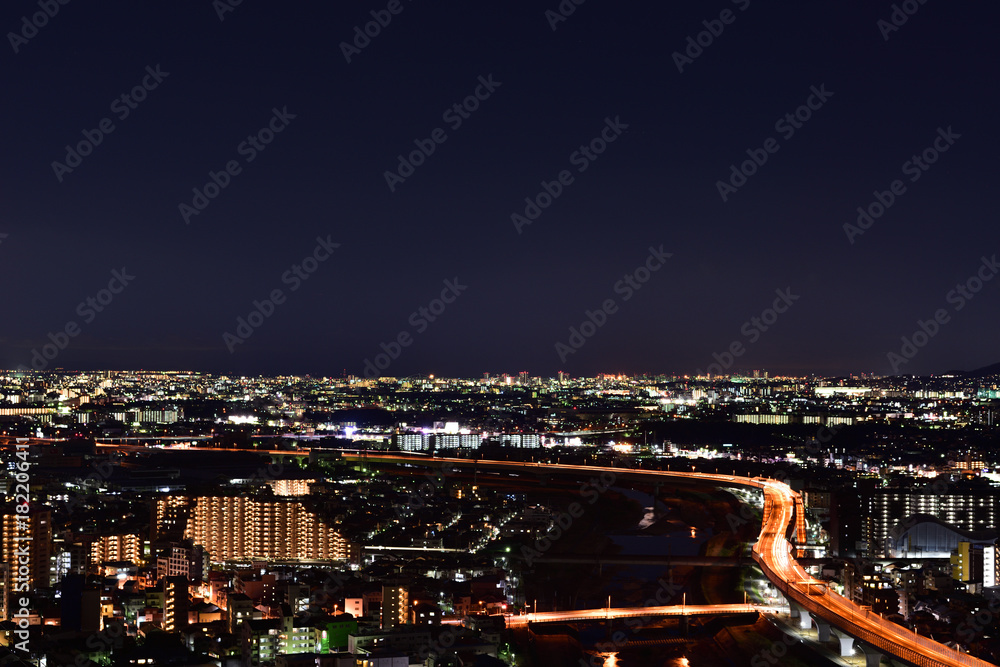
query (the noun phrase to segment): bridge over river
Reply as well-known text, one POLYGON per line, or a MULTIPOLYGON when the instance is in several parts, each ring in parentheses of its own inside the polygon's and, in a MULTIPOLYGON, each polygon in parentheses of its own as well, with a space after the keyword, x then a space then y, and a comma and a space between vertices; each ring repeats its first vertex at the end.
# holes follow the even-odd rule
POLYGON ((592 476, 608 472, 616 479, 662 477, 677 483, 696 483, 758 489, 764 494, 764 511, 760 535, 752 551, 752 559, 798 612, 802 627, 817 623, 821 637, 829 637, 831 628, 840 632, 842 653, 850 655, 854 637, 870 647, 866 652, 869 663, 877 665, 881 653, 903 662, 920 667, 996 667, 990 663, 961 652, 889 621, 827 588, 825 582, 814 579, 792 555, 793 549, 788 537, 790 532, 795 534, 797 543, 805 544, 805 517, 801 496, 783 482, 765 478, 751 478, 707 473, 651 470, 624 468, 477 460, 369 452, 365 454, 343 453, 344 459, 438 467, 474 467, 480 470, 500 470, 518 474, 540 473, 547 475, 564 474, 592 476))

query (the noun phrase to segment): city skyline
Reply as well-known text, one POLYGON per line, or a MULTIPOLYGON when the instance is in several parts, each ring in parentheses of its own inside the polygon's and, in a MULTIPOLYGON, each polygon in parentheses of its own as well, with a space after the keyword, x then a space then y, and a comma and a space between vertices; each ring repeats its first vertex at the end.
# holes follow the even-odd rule
POLYGON ((685 667, 840 664, 989 667, 1000 664, 1000 311, 1000 237, 997 233, 999 5, 972 2, 765 3, 760 0, 679 0, 655 3, 547 0, 493 4, 402 0, 278 3, 220 0, 162 3, 9 0, 1 6, 5 145, 0 160, 0 274, 6 317, 0 340, 0 662, 11 667, 58 665, 129 667, 685 667))
POLYGON ((424 667, 642 666, 671 660, 699 667, 776 662, 791 652, 803 661, 892 657, 921 665, 991 666, 1000 654, 1000 629, 995 612, 1000 596, 1000 454, 995 446, 1000 398, 1000 368, 977 375, 932 376, 785 377, 757 369, 745 377, 538 377, 525 370, 473 378, 246 376, 177 371, 0 372, 0 489, 4 494, 0 548, 0 656, 16 665, 69 664, 81 645, 104 664, 253 666, 424 667))
POLYGON ((449 375, 431 372, 400 374, 385 372, 369 375, 342 370, 338 373, 285 372, 273 373, 248 373, 229 370, 216 371, 193 368, 164 368, 146 367, 124 368, 65 368, 57 366, 43 370, 35 370, 30 368, 0 369, 0 373, 16 377, 43 376, 47 374, 66 375, 92 375, 104 373, 127 374, 169 374, 271 378, 304 378, 370 381, 385 379, 429 379, 475 381, 485 378, 493 380, 508 378, 516 383, 520 377, 543 380, 618 378, 632 379, 653 378, 696 381, 743 379, 794 379, 816 381, 831 381, 854 380, 861 382, 874 379, 894 379, 986 378, 1000 374, 1000 363, 969 369, 952 368, 945 371, 922 374, 904 372, 883 374, 864 372, 827 373, 813 372, 796 373, 788 372, 776 372, 768 368, 742 368, 735 364, 718 372, 722 365, 714 360, 698 372, 659 372, 645 371, 630 373, 606 370, 588 374, 575 374, 562 370, 549 374, 536 374, 529 371, 494 370, 468 375, 449 375))

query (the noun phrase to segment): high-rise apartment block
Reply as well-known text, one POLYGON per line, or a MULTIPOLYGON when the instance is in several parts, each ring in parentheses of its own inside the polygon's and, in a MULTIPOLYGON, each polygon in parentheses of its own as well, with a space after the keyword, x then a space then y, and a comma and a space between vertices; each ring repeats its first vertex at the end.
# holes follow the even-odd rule
POLYGON ((9 598, 18 593, 26 593, 39 588, 47 588, 50 584, 50 559, 52 548, 51 510, 47 507, 34 505, 25 513, 17 513, 15 503, 3 505, 2 514, 2 542, 0 542, 0 553, 7 572, 5 592, 9 598))
POLYGON ((345 560, 349 557, 349 545, 339 532, 328 525, 302 503, 292 499, 259 500, 240 496, 205 496, 201 497, 165 496, 158 500, 156 508, 156 527, 162 531, 183 526, 183 537, 205 548, 213 563, 234 560, 320 559, 345 560))

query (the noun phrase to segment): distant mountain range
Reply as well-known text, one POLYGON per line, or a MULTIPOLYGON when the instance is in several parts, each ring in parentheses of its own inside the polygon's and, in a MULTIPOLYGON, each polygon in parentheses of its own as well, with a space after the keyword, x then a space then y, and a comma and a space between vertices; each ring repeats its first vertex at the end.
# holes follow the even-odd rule
POLYGON ((946 372, 946 374, 968 377, 984 377, 994 375, 1000 375, 1000 363, 994 363, 994 364, 970 371, 955 370, 946 372))

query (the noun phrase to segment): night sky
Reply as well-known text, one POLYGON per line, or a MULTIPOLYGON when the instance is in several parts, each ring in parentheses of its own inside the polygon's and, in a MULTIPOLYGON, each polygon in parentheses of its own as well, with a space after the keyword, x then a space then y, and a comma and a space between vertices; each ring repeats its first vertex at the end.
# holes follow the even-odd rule
POLYGON ((275 2, 209 0, 147 3, 9 0, 0 13, 5 38, 0 265, 5 310, 0 367, 178 369, 258 374, 363 375, 370 361, 382 374, 464 376, 528 370, 532 375, 765 370, 774 373, 938 373, 999 362, 1000 284, 992 258, 1000 254, 997 5, 960 1, 766 3, 761 0, 616 3, 601 0, 548 2, 275 2), (882 215, 858 225, 858 206, 882 215))

